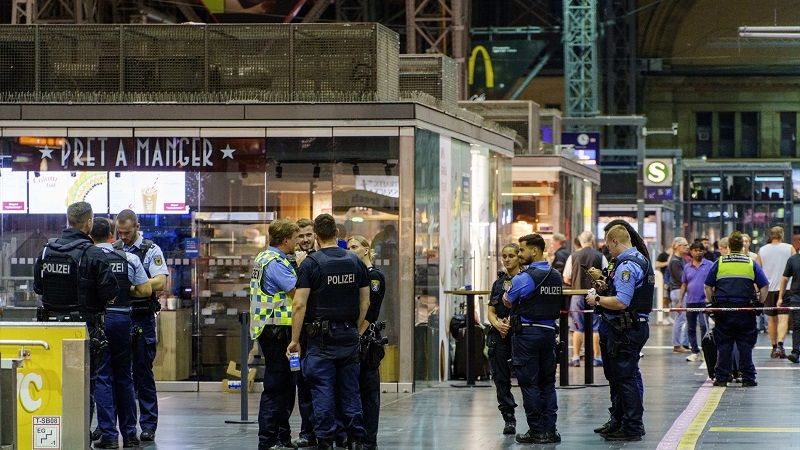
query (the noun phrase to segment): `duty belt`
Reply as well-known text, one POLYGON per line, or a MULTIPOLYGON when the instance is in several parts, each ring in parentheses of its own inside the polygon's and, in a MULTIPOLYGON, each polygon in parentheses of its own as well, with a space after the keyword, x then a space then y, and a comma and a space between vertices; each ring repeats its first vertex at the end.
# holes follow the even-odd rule
POLYGON ((76 311, 66 312, 55 312, 42 309, 37 312, 37 317, 40 322, 82 322, 96 326, 103 325, 104 321, 104 315, 100 313, 89 313, 76 311))

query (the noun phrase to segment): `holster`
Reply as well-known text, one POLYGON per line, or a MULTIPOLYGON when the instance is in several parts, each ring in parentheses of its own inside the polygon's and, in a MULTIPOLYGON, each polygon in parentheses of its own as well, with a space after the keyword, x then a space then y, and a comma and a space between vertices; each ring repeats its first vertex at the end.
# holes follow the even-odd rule
POLYGON ((520 333, 522 329, 522 325, 521 320, 519 315, 512 315, 510 320, 511 330, 515 333, 520 333))

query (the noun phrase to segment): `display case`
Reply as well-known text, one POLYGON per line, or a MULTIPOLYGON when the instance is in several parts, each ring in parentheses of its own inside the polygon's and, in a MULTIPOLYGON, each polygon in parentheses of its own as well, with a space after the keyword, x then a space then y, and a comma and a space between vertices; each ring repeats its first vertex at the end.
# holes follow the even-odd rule
POLYGON ((198 354, 196 372, 199 380, 219 380, 223 378, 229 361, 239 361, 240 347, 241 325, 238 320, 239 312, 249 311, 249 282, 254 257, 266 247, 268 242, 267 233, 268 224, 274 219, 275 214, 254 212, 212 213, 196 212, 193 216, 193 234, 198 240, 198 257, 195 267, 195 307, 196 325, 194 345, 198 354))

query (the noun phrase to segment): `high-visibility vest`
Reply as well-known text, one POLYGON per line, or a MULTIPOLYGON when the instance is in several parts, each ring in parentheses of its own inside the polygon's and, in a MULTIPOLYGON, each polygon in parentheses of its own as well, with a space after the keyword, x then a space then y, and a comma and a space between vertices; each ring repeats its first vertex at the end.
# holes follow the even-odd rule
POLYGON ((730 254, 721 256, 718 261, 715 290, 715 297, 719 300, 731 303, 738 303, 745 304, 755 298, 756 294, 755 290, 753 286, 755 275, 754 262, 747 255, 739 253, 732 253, 730 254))
POLYGON ((251 322, 250 333, 251 339, 257 339, 266 325, 292 326, 291 305, 292 299, 285 290, 274 293, 265 293, 261 287, 261 281, 264 271, 268 264, 277 260, 292 271, 296 275, 295 271, 289 260, 272 250, 265 250, 256 256, 253 266, 253 272, 250 281, 250 304, 251 322))

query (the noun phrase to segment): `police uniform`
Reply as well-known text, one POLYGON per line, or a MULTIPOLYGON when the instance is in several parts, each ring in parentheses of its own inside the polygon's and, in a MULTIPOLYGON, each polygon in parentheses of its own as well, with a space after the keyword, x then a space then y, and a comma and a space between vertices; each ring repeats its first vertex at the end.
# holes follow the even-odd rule
MULTIPOLYGON (((302 445, 313 446, 317 445, 314 433, 314 428, 312 420, 313 410, 310 388, 305 380, 301 370, 294 373, 297 390, 298 409, 301 417, 301 426, 299 434, 299 440, 294 442, 299 449, 302 445)), ((286 256, 290 262, 296 273, 299 269, 294 253, 286 256)), ((312 247, 307 253, 308 256, 315 251, 312 247)))
MULTIPOLYGON (((497 329, 492 326, 489 329, 487 347, 488 345, 488 356, 491 373, 496 389, 498 408, 503 418, 506 423, 516 425, 515 412, 516 404, 511 389, 511 366, 510 361, 512 356, 511 339, 511 329, 503 338, 497 329)), ((512 278, 505 272, 499 272, 499 277, 492 286, 489 306, 494 307, 497 319, 502 320, 510 318, 511 311, 503 302, 503 295, 511 288, 512 278)))
MULTIPOLYGON (((377 448, 377 436, 379 421, 380 399, 380 384, 379 365, 384 353, 383 345, 379 346, 372 342, 369 347, 369 351, 378 353, 362 354, 359 383, 365 433, 363 444, 365 450, 377 448)), ((382 331, 374 326, 378 321, 379 316, 386 289, 386 281, 382 271, 371 266, 368 270, 370 293, 370 304, 365 319, 370 325, 374 331, 374 339, 380 340, 382 331)), ((367 330, 365 334, 371 332, 367 330)))
POLYGON ((302 365, 303 375, 311 387, 315 433, 319 445, 326 446, 335 440, 337 432, 335 416, 338 408, 344 419, 344 425, 349 441, 360 442, 365 434, 359 388, 359 337, 356 323, 360 314, 360 289, 370 285, 366 267, 355 255, 341 248, 326 247, 312 254, 301 264, 298 275, 297 289, 310 289, 304 322, 302 365))
POLYGON ((48 242, 34 264, 34 291, 42 297, 42 309, 38 315, 39 321, 86 322, 90 338, 90 418, 93 413, 94 401, 94 390, 99 359, 107 343, 102 325, 103 317, 107 303, 116 297, 119 289, 117 281, 100 249, 94 246, 89 236, 80 230, 69 228, 63 231, 60 238, 48 242))
POLYGON ((136 404, 132 373, 131 328, 132 328, 130 287, 145 284, 149 280, 140 261, 135 255, 116 250, 109 243, 96 244, 102 250, 119 286, 119 291, 115 301, 107 307, 105 322, 106 335, 109 342, 108 351, 103 354, 99 365, 95 395, 99 428, 102 442, 118 443, 117 420, 119 420, 119 430, 123 436, 124 443, 137 438, 137 427, 136 404))
POLYGON ((293 267, 282 250, 270 246, 267 250, 261 252, 255 257, 250 283, 251 339, 258 340, 265 361, 264 385, 259 408, 259 449, 266 449, 275 446, 291 446, 291 434, 289 418, 294 407, 295 393, 295 377, 285 356, 285 350, 291 340, 291 329, 292 321, 291 308, 292 298, 288 295, 295 287, 297 275, 293 267))
MULTIPOLYGON (((733 347, 735 343, 739 354, 739 368, 744 386, 756 386, 756 373, 752 358, 752 351, 757 339, 756 316, 751 310, 741 312, 723 312, 715 315, 715 325, 711 333, 717 348, 717 363, 715 369, 715 384, 724 384, 731 381, 733 347)), ((732 253, 720 257, 713 265, 705 281, 705 285, 715 288, 714 301, 716 307, 748 307, 756 298, 756 293, 753 287, 754 282, 760 289, 770 283, 759 265, 746 255, 739 253, 732 253)))
POLYGON ((558 408, 555 386, 556 358, 555 353, 556 332, 555 325, 563 303, 561 274, 544 261, 531 263, 527 270, 516 275, 512 281, 512 286, 505 297, 512 305, 512 325, 514 333, 512 337, 512 362, 523 397, 523 403, 529 428, 528 434, 517 435, 517 441, 523 443, 555 443, 561 440, 556 430, 557 412, 558 408))
MULTIPOLYGON (((156 355, 157 339, 155 319, 155 313, 160 309, 155 290, 150 298, 133 298, 131 302, 132 309, 131 316, 134 328, 133 339, 133 380, 139 407, 139 424, 143 433, 154 434, 157 428, 158 416, 158 407, 156 387, 152 367, 156 355)), ((151 241, 145 238, 140 233, 133 245, 129 246, 124 244, 121 240, 114 243, 114 248, 133 254, 139 258, 148 277, 152 278, 159 275, 169 276, 169 271, 164 261, 164 256, 160 247, 151 241)))
POLYGON ((603 426, 595 430, 609 440, 640 440, 644 434, 643 417, 643 382, 638 364, 641 350, 649 337, 648 317, 652 309, 654 286, 654 277, 653 270, 649 262, 637 249, 632 247, 623 251, 609 267, 609 282, 607 295, 616 297, 627 308, 622 311, 602 310, 599 331, 601 352, 604 356, 603 371, 609 382, 611 402, 609 421, 603 426))

